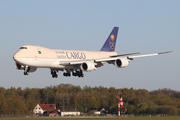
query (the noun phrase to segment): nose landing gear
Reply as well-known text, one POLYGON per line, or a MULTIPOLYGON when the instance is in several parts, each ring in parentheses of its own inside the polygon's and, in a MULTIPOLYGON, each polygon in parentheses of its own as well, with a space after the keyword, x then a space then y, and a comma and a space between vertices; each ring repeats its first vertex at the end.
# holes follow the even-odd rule
POLYGON ((24 75, 28 75, 29 67, 27 66, 25 66, 24 71, 24 75))

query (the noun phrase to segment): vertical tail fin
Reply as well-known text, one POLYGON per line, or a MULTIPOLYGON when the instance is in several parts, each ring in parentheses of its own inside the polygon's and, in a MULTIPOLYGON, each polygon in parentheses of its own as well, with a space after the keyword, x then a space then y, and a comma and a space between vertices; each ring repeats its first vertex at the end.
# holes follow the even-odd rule
POLYGON ((114 27, 107 39, 100 51, 104 51, 113 52, 115 49, 117 35, 119 27, 114 27))

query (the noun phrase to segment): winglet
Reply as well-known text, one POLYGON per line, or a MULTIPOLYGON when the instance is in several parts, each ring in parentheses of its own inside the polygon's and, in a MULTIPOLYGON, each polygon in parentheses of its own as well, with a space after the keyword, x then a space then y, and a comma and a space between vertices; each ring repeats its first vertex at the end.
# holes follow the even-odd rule
POLYGON ((117 36, 118 31, 119 27, 114 27, 107 39, 100 51, 102 51, 113 52, 115 49, 116 42, 117 36))
POLYGON ((157 54, 164 54, 169 53, 174 51, 167 51, 165 52, 161 52, 157 54))

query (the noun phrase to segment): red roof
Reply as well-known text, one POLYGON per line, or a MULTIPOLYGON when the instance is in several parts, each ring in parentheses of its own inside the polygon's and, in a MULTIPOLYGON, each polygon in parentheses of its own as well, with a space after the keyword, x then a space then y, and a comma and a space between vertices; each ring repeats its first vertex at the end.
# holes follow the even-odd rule
POLYGON ((49 114, 58 114, 58 109, 56 109, 50 113, 46 113, 49 114))
POLYGON ((46 111, 50 110, 51 110, 51 111, 56 109, 56 105, 54 104, 39 104, 39 106, 44 110, 48 110, 46 111))

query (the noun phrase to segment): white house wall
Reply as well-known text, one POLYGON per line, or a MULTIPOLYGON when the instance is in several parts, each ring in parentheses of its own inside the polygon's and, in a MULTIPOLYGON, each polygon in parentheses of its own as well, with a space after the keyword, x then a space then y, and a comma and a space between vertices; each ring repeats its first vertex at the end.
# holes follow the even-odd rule
POLYGON ((33 113, 35 114, 39 114, 37 113, 42 114, 44 113, 44 112, 40 106, 39 105, 38 103, 37 106, 34 108, 33 113))

